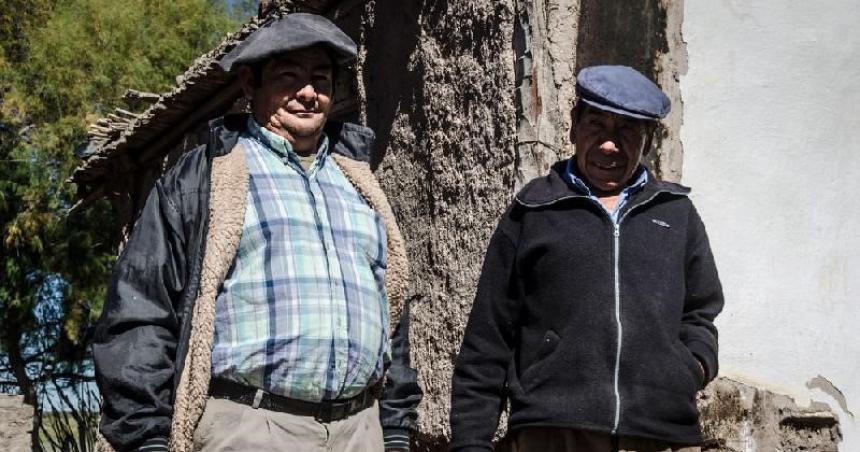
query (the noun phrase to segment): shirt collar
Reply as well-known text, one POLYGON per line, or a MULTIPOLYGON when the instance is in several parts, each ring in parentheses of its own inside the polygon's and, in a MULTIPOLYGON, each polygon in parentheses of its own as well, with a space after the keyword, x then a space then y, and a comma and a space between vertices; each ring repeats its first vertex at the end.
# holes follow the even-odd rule
MULTIPOLYGON (((575 156, 569 159, 566 170, 564 174, 566 182, 571 185, 574 189, 590 197, 596 197, 593 193, 589 185, 577 173, 575 160, 575 156)), ((649 178, 648 173, 645 169, 644 165, 640 164, 630 179, 627 186, 622 190, 622 194, 629 194, 642 188, 648 182, 649 178)))
MULTIPOLYGON (((298 156, 294 151, 290 142, 283 137, 274 133, 260 125, 255 119, 253 115, 249 115, 247 128, 251 135, 277 154, 280 158, 287 158, 300 165, 300 160, 298 156)), ((328 146, 328 138, 324 132, 319 143, 316 160, 319 160, 327 154, 328 146)))

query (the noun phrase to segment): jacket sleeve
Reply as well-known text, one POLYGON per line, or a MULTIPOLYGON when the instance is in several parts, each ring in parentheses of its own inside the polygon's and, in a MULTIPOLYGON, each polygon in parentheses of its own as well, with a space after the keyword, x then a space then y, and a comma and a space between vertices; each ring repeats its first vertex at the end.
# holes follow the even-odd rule
POLYGON ((695 207, 691 207, 688 229, 685 278, 686 282, 686 295, 680 335, 682 341, 703 366, 705 374, 704 385, 715 378, 718 372, 718 332, 713 322, 724 306, 723 294, 714 259, 703 223, 695 207))
POLYGON ((491 451, 493 438, 506 397, 506 377, 513 350, 518 321, 519 301, 519 281, 516 270, 516 244, 503 230, 507 213, 490 240, 479 281, 476 295, 465 331, 464 338, 455 365, 452 386, 451 419, 452 437, 450 451, 491 451))
POLYGON ((171 422, 174 363, 179 325, 174 305, 185 284, 185 266, 183 229, 179 212, 169 198, 161 182, 157 182, 148 197, 131 235, 113 271, 103 312, 97 324, 93 346, 97 383, 103 399, 103 412, 100 424, 100 432, 118 452, 138 450, 166 451, 171 422))
POLYGON ((385 450, 409 450, 412 436, 417 429, 417 408, 424 394, 417 382, 417 372, 411 367, 410 358, 409 330, 410 314, 410 303, 407 302, 402 310, 400 320, 392 338, 392 358, 380 403, 380 419, 383 430, 385 445, 385 450))

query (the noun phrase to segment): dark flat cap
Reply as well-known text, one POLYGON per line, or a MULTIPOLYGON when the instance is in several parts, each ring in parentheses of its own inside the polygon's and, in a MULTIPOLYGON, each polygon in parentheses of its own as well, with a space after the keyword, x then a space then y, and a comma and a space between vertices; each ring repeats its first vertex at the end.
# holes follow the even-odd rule
POLYGON ((218 63, 226 72, 230 72, 242 65, 257 62, 281 53, 316 46, 324 46, 331 50, 337 65, 346 65, 357 57, 357 47, 354 41, 333 23, 323 16, 305 13, 294 13, 282 17, 262 27, 255 31, 220 60, 218 63))
POLYGON ((577 90, 579 99, 584 102, 597 108, 615 113, 640 119, 653 120, 665 117, 670 112, 671 104, 669 99, 658 86, 636 70, 626 66, 606 66, 593 66, 582 69, 577 76, 577 90))

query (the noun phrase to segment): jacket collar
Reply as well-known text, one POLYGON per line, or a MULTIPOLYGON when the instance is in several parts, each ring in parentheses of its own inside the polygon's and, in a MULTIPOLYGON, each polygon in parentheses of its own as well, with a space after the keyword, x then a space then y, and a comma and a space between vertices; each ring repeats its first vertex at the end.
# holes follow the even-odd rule
MULTIPOLYGON (((568 183, 574 185, 575 189, 594 198, 593 189, 584 177, 580 176, 576 163, 576 157, 568 158, 566 170, 563 176, 568 183)), ((622 191, 622 197, 628 197, 632 194, 637 192, 653 177, 647 170, 643 164, 639 164, 638 168, 634 171, 628 184, 622 191)))
POLYGON ((333 153, 342 155, 356 161, 369 162, 371 153, 376 138, 374 132, 369 128, 354 123, 334 121, 329 120, 324 129, 330 140, 329 145, 333 153))
MULTIPOLYGON (((547 206, 567 199, 582 198, 588 199, 588 196, 573 188, 565 179, 567 168, 568 160, 563 160, 552 165, 548 174, 533 180, 526 185, 515 197, 516 202, 526 208, 535 208, 547 206)), ((628 202, 631 206, 642 200, 649 200, 662 193, 680 196, 685 196, 689 194, 690 188, 681 185, 657 180, 651 172, 648 170, 648 180, 639 192, 628 202)))
MULTIPOLYGON (((351 159, 368 163, 375 139, 375 135, 371 129, 357 124, 329 120, 325 126, 324 131, 329 140, 329 147, 333 153, 342 155, 351 159)), ((214 157, 227 154, 235 147, 241 133, 247 130, 247 120, 248 114, 233 114, 213 119, 209 123, 209 130, 210 156, 214 157)))

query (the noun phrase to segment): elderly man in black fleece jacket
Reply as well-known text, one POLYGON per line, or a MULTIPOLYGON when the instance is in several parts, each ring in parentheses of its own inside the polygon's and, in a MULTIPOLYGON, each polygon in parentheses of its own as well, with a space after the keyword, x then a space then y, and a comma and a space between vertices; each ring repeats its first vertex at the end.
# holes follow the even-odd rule
POLYGON ((579 100, 573 112, 575 157, 554 165, 548 174, 532 181, 517 194, 491 238, 475 300, 453 376, 451 451, 489 451, 504 401, 510 402, 508 447, 517 452, 588 451, 697 451, 702 440, 694 395, 717 375, 717 330, 712 322, 723 306, 722 289, 702 221, 688 196, 689 188, 657 180, 639 161, 650 145, 656 121, 669 113, 670 101, 656 85, 633 69, 621 66, 599 66, 583 69, 577 77, 579 100))

